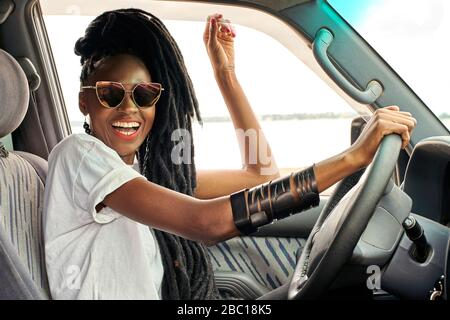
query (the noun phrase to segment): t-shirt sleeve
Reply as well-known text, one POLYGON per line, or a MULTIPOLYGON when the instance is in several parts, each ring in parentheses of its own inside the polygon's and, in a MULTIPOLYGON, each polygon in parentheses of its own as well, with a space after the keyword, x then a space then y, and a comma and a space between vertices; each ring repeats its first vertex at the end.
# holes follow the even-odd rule
POLYGON ((103 224, 111 222, 119 216, 116 212, 107 207, 97 212, 95 207, 103 201, 106 196, 127 182, 138 177, 143 178, 143 176, 123 162, 123 161, 115 151, 105 145, 100 141, 93 143, 89 140, 89 147, 81 146, 80 150, 74 150, 75 153, 82 153, 73 181, 73 191, 72 196, 75 205, 92 216, 93 220, 98 223, 103 224))

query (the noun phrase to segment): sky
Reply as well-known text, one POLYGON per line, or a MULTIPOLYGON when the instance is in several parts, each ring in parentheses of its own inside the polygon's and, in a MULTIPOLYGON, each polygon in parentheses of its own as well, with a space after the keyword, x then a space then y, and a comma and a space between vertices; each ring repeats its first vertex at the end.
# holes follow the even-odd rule
POLYGON ((435 113, 440 114, 445 112, 450 114, 450 104, 447 97, 448 90, 450 83, 448 76, 450 72, 450 1, 444 0, 329 0, 330 4, 360 33, 397 72, 435 113))

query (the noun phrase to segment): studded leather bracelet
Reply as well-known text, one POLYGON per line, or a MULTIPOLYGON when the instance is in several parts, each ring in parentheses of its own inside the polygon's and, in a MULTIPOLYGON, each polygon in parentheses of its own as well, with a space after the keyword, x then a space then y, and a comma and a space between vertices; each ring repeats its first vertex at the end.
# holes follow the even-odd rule
POLYGON ((250 234, 258 230, 259 227, 287 217, 318 205, 320 200, 314 170, 314 165, 306 169, 250 189, 245 189, 235 193, 230 196, 234 222, 238 230, 243 234, 250 234))

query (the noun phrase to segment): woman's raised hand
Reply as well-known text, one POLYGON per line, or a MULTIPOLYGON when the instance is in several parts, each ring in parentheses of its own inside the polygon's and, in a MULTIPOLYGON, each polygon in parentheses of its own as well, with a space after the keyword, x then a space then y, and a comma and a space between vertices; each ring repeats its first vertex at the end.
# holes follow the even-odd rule
POLYGON ((377 110, 366 125, 361 135, 349 150, 355 163, 359 164, 362 167, 369 165, 373 158, 383 137, 390 134, 395 133, 401 136, 403 141, 402 148, 406 148, 409 143, 412 131, 413 131, 417 123, 416 119, 412 117, 411 113, 400 111, 399 106, 389 106, 391 107, 382 108, 377 110))
POLYGON ((234 38, 236 34, 235 30, 230 21, 226 19, 225 20, 221 14, 215 14, 208 16, 203 38, 209 58, 211 62, 214 72, 218 74, 225 72, 234 71, 234 38))

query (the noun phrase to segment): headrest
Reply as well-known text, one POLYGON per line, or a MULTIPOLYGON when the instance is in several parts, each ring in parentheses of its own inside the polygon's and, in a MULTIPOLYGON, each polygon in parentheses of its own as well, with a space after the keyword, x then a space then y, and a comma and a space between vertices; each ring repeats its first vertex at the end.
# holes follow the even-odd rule
POLYGON ((0 49, 0 138, 2 138, 15 130, 20 124, 24 118, 27 111, 29 99, 29 87, 27 77, 17 61, 12 56, 0 49))

